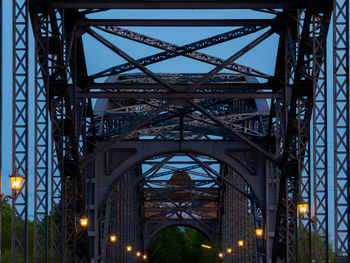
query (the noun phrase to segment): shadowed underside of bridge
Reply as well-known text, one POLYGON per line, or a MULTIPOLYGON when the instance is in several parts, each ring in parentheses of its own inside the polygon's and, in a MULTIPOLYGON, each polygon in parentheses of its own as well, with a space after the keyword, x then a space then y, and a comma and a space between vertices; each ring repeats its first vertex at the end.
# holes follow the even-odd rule
MULTIPOLYGON (((28 262, 28 197, 30 176, 28 172, 29 161, 34 159, 34 262, 139 262, 136 251, 146 253, 152 239, 163 230, 175 225, 187 225, 199 230, 212 240, 219 240, 223 250, 232 246, 234 255, 225 254, 223 262, 327 262, 331 259, 329 251, 328 202, 332 200, 334 228, 334 248, 336 262, 349 262, 349 86, 349 0, 259 1, 125 1, 13 0, 13 169, 24 175, 23 187, 12 203, 12 262, 28 262), (127 10, 131 13, 136 8, 152 14, 152 10, 220 9, 231 10, 240 9, 245 18, 199 18, 188 17, 161 19, 132 17, 125 19, 107 12, 127 10), (175 44, 138 32, 140 28, 163 27, 170 31, 176 28, 195 29, 205 27, 218 30, 210 36, 187 44, 175 44), (333 73, 332 119, 328 118, 330 109, 327 105, 327 36, 331 19, 333 28, 333 73), (29 103, 29 33, 32 29, 35 41, 35 103, 29 103), (211 66, 206 73, 184 73, 184 64, 177 64, 176 73, 165 63, 179 57, 211 66), (99 69, 89 66, 88 53, 93 52, 97 65, 101 60, 98 51, 102 49, 117 55, 120 63, 99 69), (136 58, 116 40, 125 39, 151 48, 156 54, 136 58), (222 58, 206 53, 229 41, 240 43, 222 58), (254 49, 270 57, 270 61, 244 60, 254 49), (334 199, 328 200, 328 179, 334 180, 334 199), (307 203, 309 208, 305 215, 298 214, 297 203, 307 203), (330 178, 328 171, 329 155, 334 159, 334 173, 330 178), (162 62, 162 73, 152 72, 152 65, 162 62), (34 152, 29 150, 29 135, 34 134, 34 152), (258 227, 263 229, 263 237, 257 238, 253 230, 258 227), (85 229, 78 221, 85 216, 89 219, 85 229), (34 112, 35 123, 29 126, 29 116, 34 112), (332 154, 328 152, 327 143, 335 145, 332 154), (246 243, 242 248, 236 244, 241 238, 246 243), (331 135, 327 131, 327 125, 334 125, 331 135), (110 235, 117 235, 117 242, 111 242, 110 235), (89 50, 89 43, 93 43, 97 49, 89 50), (271 48, 271 39, 276 42, 275 49, 271 48), (125 250, 130 244, 132 252, 125 250)), ((182 40, 184 33, 180 31, 177 39, 182 40)))

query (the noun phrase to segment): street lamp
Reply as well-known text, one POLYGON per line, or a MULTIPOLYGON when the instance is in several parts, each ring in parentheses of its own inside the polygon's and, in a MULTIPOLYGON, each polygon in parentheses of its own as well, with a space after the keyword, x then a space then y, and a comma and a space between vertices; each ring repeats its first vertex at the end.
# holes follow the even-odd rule
POLYGON ((308 204, 306 203, 299 203, 298 206, 299 213, 302 215, 306 214, 308 209, 308 204))
POLYGON ((263 234, 263 229, 259 228, 256 228, 255 230, 256 236, 260 238, 263 234))
POLYGON ((87 228, 88 222, 88 218, 85 216, 84 216, 80 218, 80 225, 85 228, 86 226, 87 228))
POLYGON ((141 256, 141 252, 139 251, 137 251, 136 254, 137 257, 140 257, 141 256))
POLYGON ((244 242, 243 240, 239 240, 238 243, 238 244, 241 248, 242 246, 243 248, 244 242))
POLYGON ((232 248, 227 248, 227 253, 230 253, 228 254, 232 253, 232 248))
POLYGON ((131 252, 132 251, 132 247, 130 245, 126 247, 127 251, 127 252, 131 252))
POLYGON ((117 239, 116 234, 115 236, 114 234, 110 236, 110 242, 116 242, 117 239))
POLYGON ((223 253, 220 252, 218 255, 218 256, 221 260, 223 257, 223 253))
POLYGON ((1 193, 1 207, 3 203, 9 199, 16 199, 18 194, 18 192, 21 188, 22 186, 23 176, 19 174, 17 170, 16 169, 14 174, 9 175, 9 177, 11 184, 12 191, 12 195, 6 195, 5 197, 3 193, 1 193))
MULTIPOLYGON (((1 219, 2 217, 2 213, 3 203, 8 201, 10 199, 14 200, 15 199, 18 197, 19 190, 21 189, 23 180, 23 176, 18 173, 17 169, 16 168, 14 174, 9 175, 9 177, 11 184, 12 193, 11 195, 7 195, 5 196, 1 191, 2 191, 1 187, 2 183, 2 178, 1 171, 0 169, 0 263, 1 261, 1 234, 2 228, 1 230, 2 223, 1 219)), ((0 161, 1 163, 1 159, 0 161)))
POLYGON ((15 170, 15 173, 10 175, 9 174, 10 183, 11 181, 11 186, 12 190, 16 192, 17 194, 17 191, 21 189, 23 178, 23 176, 19 174, 17 170, 15 170))
POLYGON ((147 255, 145 253, 143 256, 143 260, 146 261, 147 259, 147 255))

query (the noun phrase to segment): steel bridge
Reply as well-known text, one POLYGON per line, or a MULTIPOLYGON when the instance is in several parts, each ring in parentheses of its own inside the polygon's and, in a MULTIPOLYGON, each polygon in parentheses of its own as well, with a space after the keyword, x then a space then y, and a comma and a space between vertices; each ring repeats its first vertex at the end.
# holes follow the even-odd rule
MULTIPOLYGON (((224 0, 153 0, 12 0, 12 170, 24 176, 22 187, 12 199, 12 225, 11 262, 140 262, 134 251, 146 253, 155 236, 171 226, 190 226, 200 231, 211 240, 219 240, 223 251, 233 247, 233 254, 224 256, 222 262, 350 262, 350 171, 349 140, 350 136, 349 41, 349 0, 252 0, 246 1, 224 0), (169 18, 163 19, 108 16, 108 12, 124 10, 165 10, 201 10, 241 10, 247 14, 245 18, 169 18), (136 31, 147 27, 176 28, 218 28, 217 33, 204 39, 182 45, 168 42, 136 31), (90 73, 85 36, 122 58, 125 62, 90 73), (172 71, 154 72, 151 65, 160 62, 164 64, 179 56, 211 66, 209 72, 176 73, 172 71), (275 61, 261 61, 273 65, 272 75, 241 59, 255 48, 267 47, 262 44, 271 37, 278 39, 277 50, 265 49, 260 52, 276 53, 275 61), (117 39, 125 39, 158 50, 151 55, 147 52, 140 58, 135 58, 118 45, 117 39), (229 41, 235 42, 243 38, 251 40, 223 58, 211 55, 207 51, 229 41), (34 243, 30 244, 28 234, 29 211, 34 208, 34 243), (30 34, 34 34, 35 62, 30 61, 30 34), (309 205, 306 214, 299 213, 297 206, 302 203, 309 205), (255 236, 255 228, 263 228, 263 237, 255 236), (29 258, 29 245, 34 245, 33 258, 29 258), (330 185, 334 185, 334 197, 327 193, 330 185), (89 219, 86 228, 79 223, 82 218, 89 219), (34 205, 28 201, 34 188, 34 205), (244 247, 238 247, 237 240, 244 240, 244 247), (116 235, 117 242, 110 241, 110 235, 116 235), (133 246, 133 252, 126 251, 126 246, 133 246), (30 122, 30 114, 34 114, 34 123, 30 122), (35 174, 28 172, 32 164, 35 174), (30 94, 34 94, 34 101, 29 101, 30 94), (31 65, 35 76, 29 75, 31 65)), ((9 39, 1 39, 2 46, 9 39)), ((0 115, 10 114, 7 109, 0 115)))

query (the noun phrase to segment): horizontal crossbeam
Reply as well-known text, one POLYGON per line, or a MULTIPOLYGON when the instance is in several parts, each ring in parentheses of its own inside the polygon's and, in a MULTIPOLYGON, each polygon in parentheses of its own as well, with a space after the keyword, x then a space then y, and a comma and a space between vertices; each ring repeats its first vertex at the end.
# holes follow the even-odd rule
POLYGON ((243 26, 272 26, 277 22, 273 19, 220 19, 216 20, 212 19, 84 19, 78 21, 77 24, 81 26, 127 26, 150 27, 201 27, 214 27, 218 26, 220 27, 243 26))
POLYGON ((185 93, 179 92, 174 93, 166 92, 146 92, 148 93, 142 92, 80 92, 78 94, 79 98, 98 98, 121 99, 144 99, 148 98, 161 99, 175 99, 179 100, 194 99, 257 99, 278 98, 282 98, 282 95, 280 93, 268 92, 243 93, 241 92, 183 92, 185 93))
MULTIPOLYGON (((122 90, 153 90, 153 91, 161 89, 166 90, 163 85, 156 83, 143 83, 137 82, 139 83, 97 83, 87 84, 86 86, 80 87, 84 90, 100 89, 105 90, 121 89, 122 90)), ((229 90, 227 89, 234 90, 242 90, 240 91, 249 90, 271 90, 272 86, 267 83, 231 83, 227 84, 217 83, 208 83, 202 84, 199 90, 229 90)), ((188 89, 193 85, 190 84, 174 84, 174 89, 178 91, 184 91, 188 89)))
MULTIPOLYGON (((318 8, 323 6, 330 1, 324 0, 319 1, 313 0, 304 0, 291 1, 293 0, 285 1, 280 0, 260 1, 259 0, 243 1, 236 0, 228 1, 215 0, 209 1, 126 1, 104 0, 54 0, 52 5, 56 8, 72 8, 81 9, 85 8, 104 9, 243 9, 288 8, 307 8, 315 6, 317 4, 318 8)), ((41 2, 45 0, 37 0, 41 2)))

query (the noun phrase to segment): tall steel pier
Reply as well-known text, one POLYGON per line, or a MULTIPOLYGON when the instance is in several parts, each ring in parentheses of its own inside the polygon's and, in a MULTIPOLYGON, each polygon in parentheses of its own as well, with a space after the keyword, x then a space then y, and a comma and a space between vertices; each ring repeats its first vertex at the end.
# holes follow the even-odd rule
MULTIPOLYGON (((233 254, 225 253, 222 262, 350 262, 350 169, 349 18, 349 0, 343 0, 252 0, 246 1, 224 0, 153 0, 12 0, 12 86, 2 86, 1 91, 12 88, 12 106, 12 169, 23 176, 22 186, 12 201, 12 221, 11 262, 142 262, 142 257, 136 257, 136 251, 146 254, 154 237, 169 227, 181 225, 192 227, 202 232, 210 241, 219 241, 222 251, 232 247, 233 254), (219 29, 212 36, 185 44, 175 44, 138 32, 142 28, 186 28, 194 31, 204 27, 219 29), (85 53, 94 52, 86 42, 87 37, 121 58, 125 62, 92 73, 85 53), (209 65, 209 72, 155 72, 150 65, 161 62, 165 70, 170 59, 179 57, 209 65), (139 18, 135 15, 125 19, 116 14, 124 10, 140 12, 183 10, 182 18, 139 18), (214 9, 245 13, 244 18, 201 18, 185 17, 189 10, 209 10, 214 9), (269 74, 244 61, 243 56, 257 49, 269 53, 274 60, 260 62, 274 67, 269 74), (222 58, 207 54, 208 50, 228 41, 241 43, 241 38, 250 40, 222 58), (119 45, 121 38, 149 47, 143 56, 136 58, 119 45), (34 220, 34 244, 29 243, 28 220, 34 220), (276 50, 263 44, 271 38, 277 39, 276 50), (31 61, 29 46, 34 46, 35 62, 31 61), (299 204, 307 205, 306 214, 298 210, 299 204), (31 244, 35 247, 32 259, 28 252, 31 244), (262 236, 256 236, 255 229, 263 229, 262 236), (244 247, 237 246, 238 240, 244 240, 244 247), (34 204, 28 201, 34 190, 34 204), (132 245, 132 253, 125 249, 132 245), (114 243, 110 236, 117 236, 114 243), (150 56, 149 50, 157 50, 150 56), (34 166, 34 173, 28 171, 34 166)), ((2 100, 2 117, 11 113, 2 100)))

